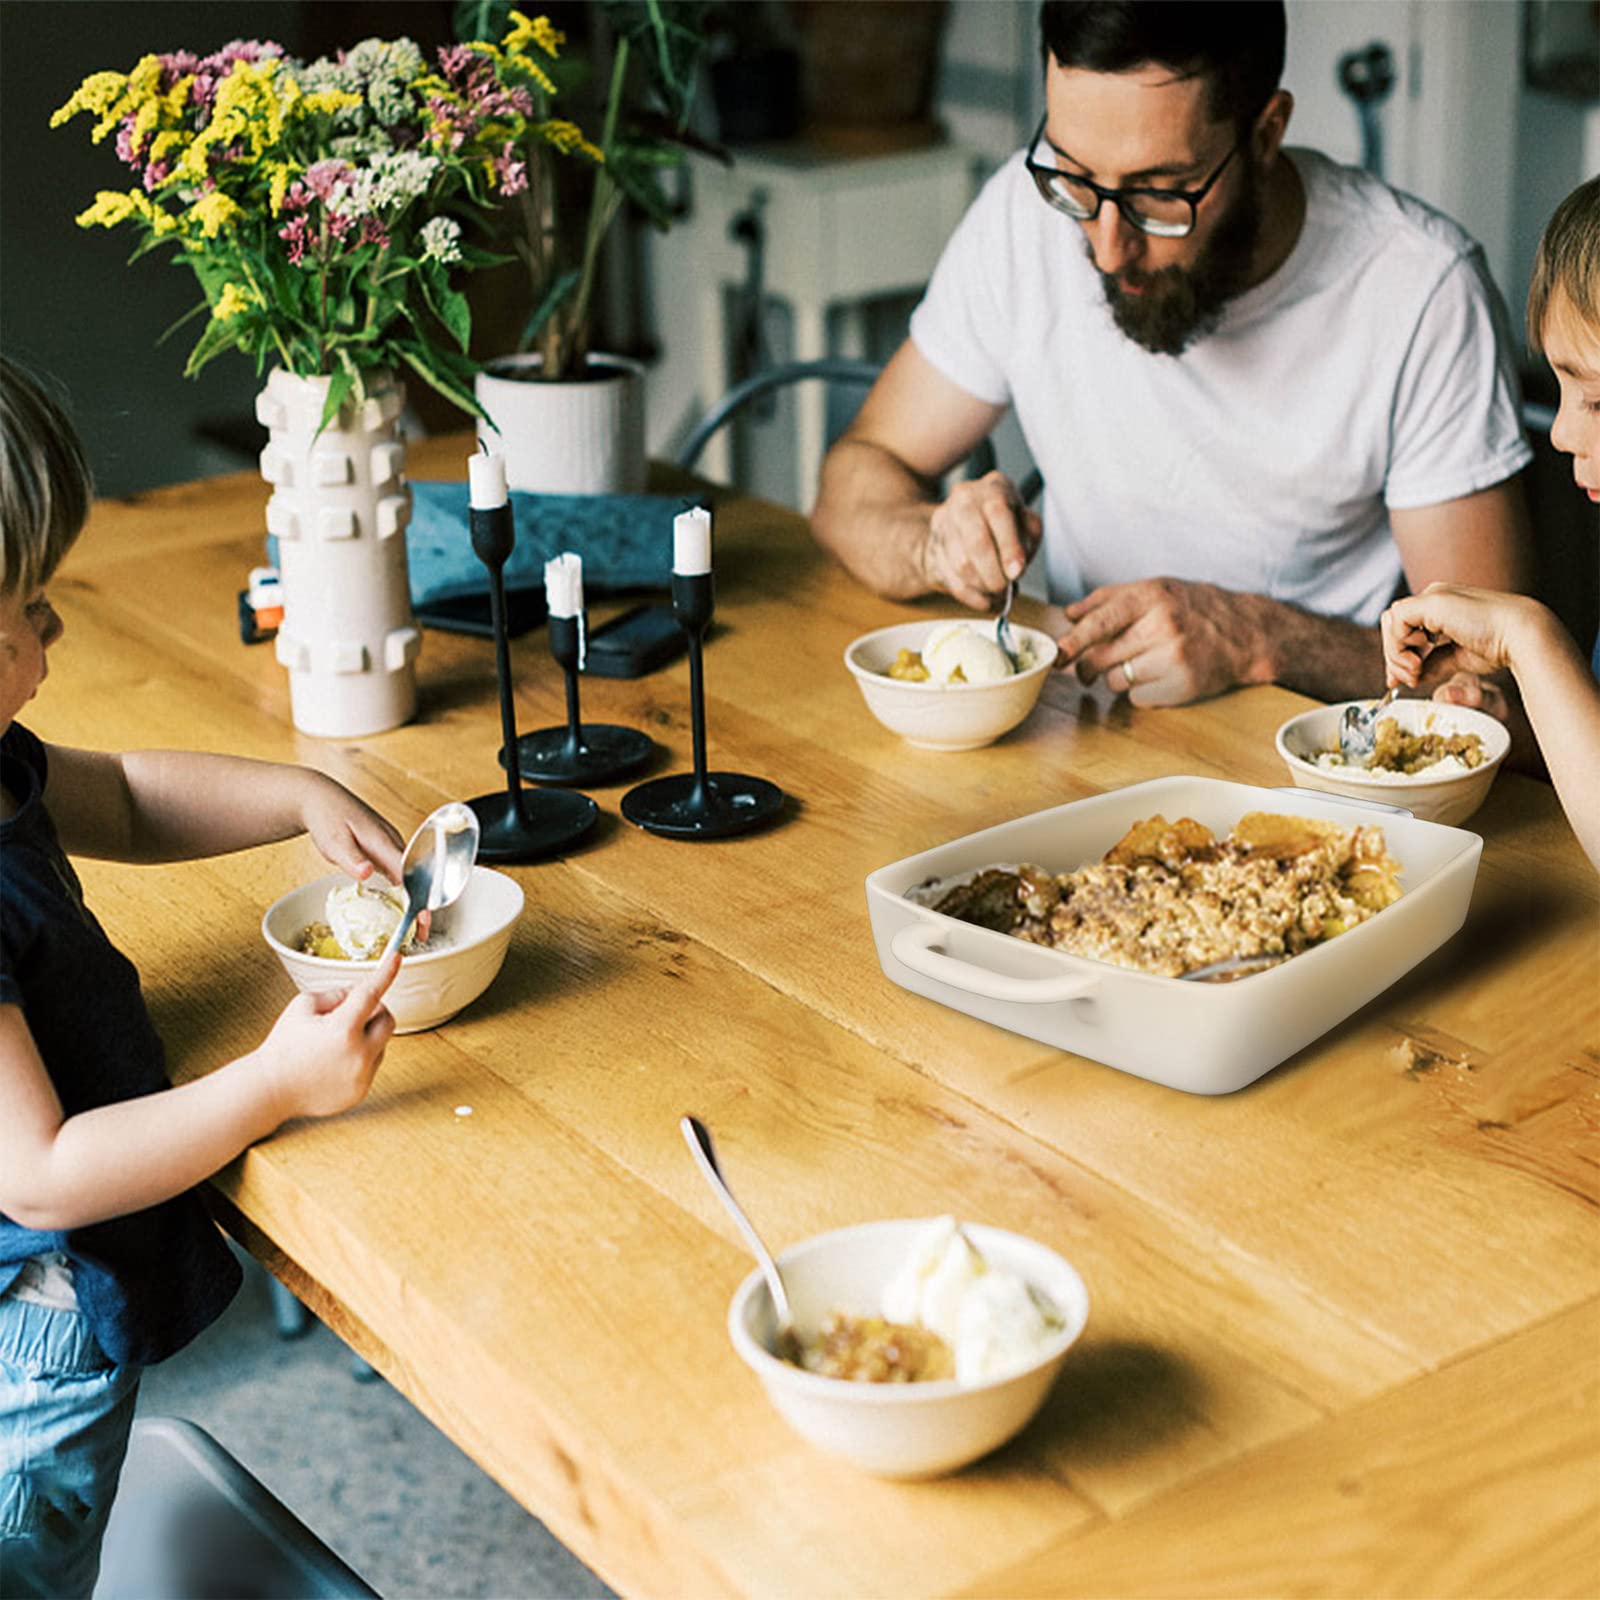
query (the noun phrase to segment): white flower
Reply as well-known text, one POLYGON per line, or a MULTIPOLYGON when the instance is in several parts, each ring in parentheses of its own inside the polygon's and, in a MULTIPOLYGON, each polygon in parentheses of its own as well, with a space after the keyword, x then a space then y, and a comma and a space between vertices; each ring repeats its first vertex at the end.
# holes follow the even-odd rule
POLYGON ((356 217, 399 210, 424 193, 441 164, 439 158, 414 151, 394 151, 375 155, 369 165, 359 168, 351 180, 347 199, 341 209, 356 217))
POLYGON ((453 219, 445 217, 434 217, 420 229, 424 260, 433 260, 445 265, 453 264, 461 259, 459 244, 461 231, 460 224, 453 219))

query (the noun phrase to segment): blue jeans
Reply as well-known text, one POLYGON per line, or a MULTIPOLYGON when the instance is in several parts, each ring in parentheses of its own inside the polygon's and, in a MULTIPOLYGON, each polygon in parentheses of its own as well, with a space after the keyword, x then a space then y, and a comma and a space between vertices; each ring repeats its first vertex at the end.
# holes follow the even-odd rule
POLYGON ((111 1365, 80 1314, 0 1296, 0 1600, 39 1596, 88 1597, 97 1578, 101 1542, 117 1486, 134 1413, 140 1370, 111 1365))

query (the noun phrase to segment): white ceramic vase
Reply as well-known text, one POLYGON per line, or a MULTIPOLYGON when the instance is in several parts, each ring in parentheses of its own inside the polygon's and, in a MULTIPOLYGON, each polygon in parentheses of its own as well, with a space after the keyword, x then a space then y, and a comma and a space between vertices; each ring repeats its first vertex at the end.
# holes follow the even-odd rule
POLYGON ((367 375, 365 399, 348 399, 337 418, 318 433, 330 378, 299 377, 277 368, 257 400, 257 414, 271 438, 259 461, 262 474, 273 490, 267 509, 267 531, 276 536, 285 615, 276 640, 277 659, 289 670, 293 723, 298 730, 319 737, 357 737, 397 726, 414 716, 416 702, 414 662, 422 640, 411 611, 405 537, 412 499, 404 478, 405 446, 397 431, 404 390, 390 374, 367 375))
POLYGON ((509 488, 534 492, 574 494, 639 493, 645 489, 647 468, 644 419, 644 373, 642 364, 624 357, 600 354, 589 357, 590 376, 547 384, 536 377, 543 360, 535 353, 493 359, 476 378, 474 394, 492 424, 480 419, 477 434, 487 448, 505 456, 509 488))

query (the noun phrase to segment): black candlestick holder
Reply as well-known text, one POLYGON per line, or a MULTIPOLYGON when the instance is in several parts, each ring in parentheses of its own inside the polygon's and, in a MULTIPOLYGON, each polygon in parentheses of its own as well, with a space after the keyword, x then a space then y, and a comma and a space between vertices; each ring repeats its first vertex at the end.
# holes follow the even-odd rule
POLYGON ((763 778, 723 771, 707 772, 703 670, 703 638, 714 611, 714 581, 711 572, 692 575, 672 574, 673 612, 688 638, 694 771, 659 778, 637 786, 622 797, 621 812, 628 821, 649 831, 670 837, 701 840, 717 839, 749 831, 772 821, 783 807, 784 791, 763 778))
MULTIPOLYGON (((650 763, 655 747, 649 736, 637 730, 614 724, 581 722, 579 696, 580 618, 549 616, 548 637, 552 656, 562 666, 566 681, 567 725, 542 729, 522 736, 516 743, 517 767, 523 777, 542 784, 605 784, 633 775, 650 763)), ((506 762, 506 748, 499 753, 502 764, 506 762)))
MULTIPOLYGON (((578 841, 596 824, 598 807, 589 796, 566 790, 525 791, 516 763, 506 764, 507 787, 504 793, 488 794, 467 801, 480 823, 479 859, 490 861, 532 860, 558 854, 578 841)), ((503 568, 514 547, 515 533, 510 505, 469 509, 472 547, 489 572, 491 621, 495 645, 502 728, 503 750, 518 747, 511 680, 503 568)))

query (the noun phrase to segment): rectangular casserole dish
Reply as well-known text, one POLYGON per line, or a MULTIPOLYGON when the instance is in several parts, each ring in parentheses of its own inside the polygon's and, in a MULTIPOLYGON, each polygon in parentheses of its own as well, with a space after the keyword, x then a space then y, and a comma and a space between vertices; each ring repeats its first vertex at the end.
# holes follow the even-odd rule
POLYGON ((1483 840, 1469 831, 1417 820, 1404 811, 1295 788, 1270 789, 1193 775, 1151 780, 1001 824, 875 870, 866 880, 868 908, 880 965, 888 979, 909 990, 1040 1042, 1187 1092, 1225 1094, 1250 1083, 1357 1010, 1447 940, 1466 919, 1483 840), (1354 824, 1381 824, 1389 850, 1401 865, 1402 898, 1370 920, 1273 968, 1230 983, 1186 982, 1051 950, 949 917, 905 896, 931 879, 947 879, 990 866, 1032 863, 1059 874, 1099 860, 1135 822, 1161 814, 1171 822, 1187 815, 1223 836, 1247 813, 1258 810, 1354 824))

